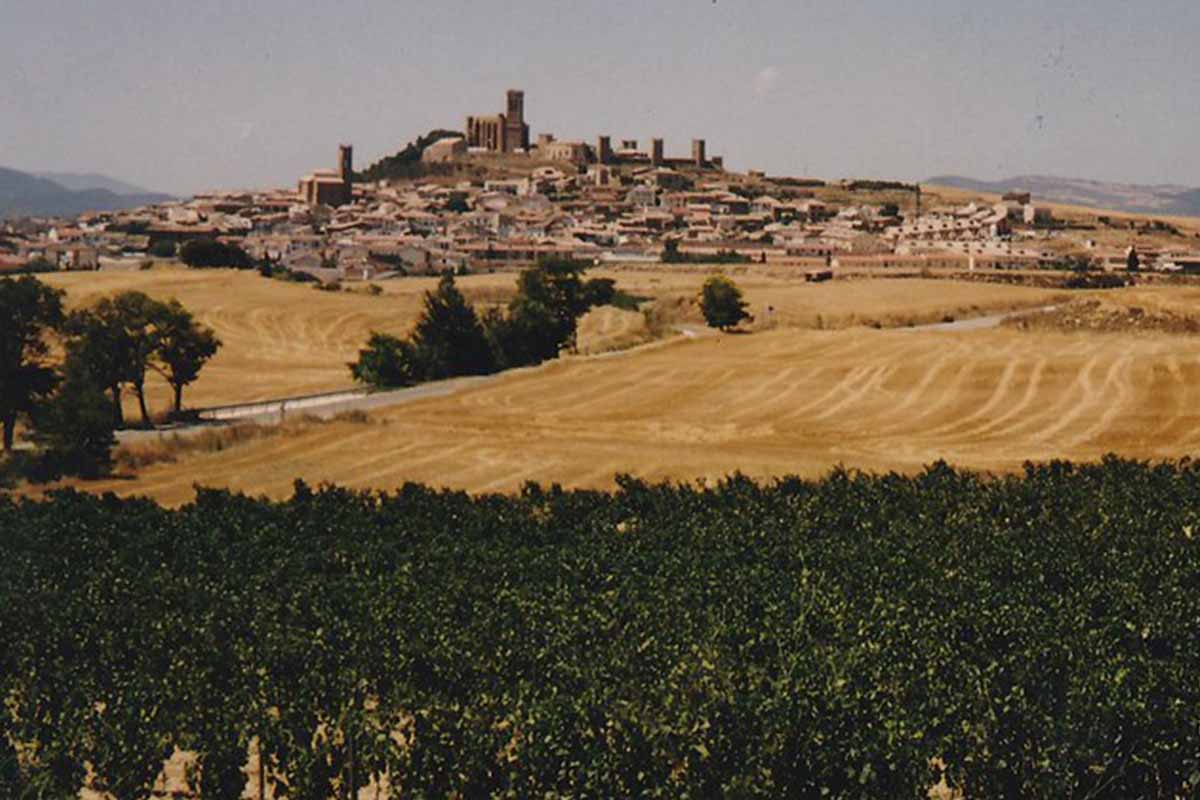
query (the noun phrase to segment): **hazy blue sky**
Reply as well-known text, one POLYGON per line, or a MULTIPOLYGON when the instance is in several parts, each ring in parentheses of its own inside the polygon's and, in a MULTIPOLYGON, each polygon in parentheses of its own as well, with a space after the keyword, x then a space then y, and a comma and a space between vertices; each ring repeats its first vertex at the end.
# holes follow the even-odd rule
POLYGON ((1035 172, 1118 181, 1200 184, 1200 7, 1198 0, 1010 0, 985 4, 976 0, 617 0, 586 2, 567 0, 369 0, 315 3, 278 0, 0 0, 0 165, 21 169, 98 171, 167 192, 290 184, 308 168, 334 165, 337 142, 353 142, 359 166, 438 126, 460 128, 467 113, 499 113, 506 87, 523 87, 531 130, 568 138, 665 136, 668 152, 684 153, 695 135, 732 167, 835 178, 845 176, 915 178, 950 172, 988 178, 1035 172))

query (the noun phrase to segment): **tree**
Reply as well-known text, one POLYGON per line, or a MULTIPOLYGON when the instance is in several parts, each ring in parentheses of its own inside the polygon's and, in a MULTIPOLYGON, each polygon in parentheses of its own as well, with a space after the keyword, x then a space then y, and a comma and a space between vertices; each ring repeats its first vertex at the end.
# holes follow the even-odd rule
POLYGON ((700 306, 707 325, 726 331, 744 319, 750 318, 741 292, 733 281, 721 274, 707 279, 703 285, 700 298, 700 306))
POLYGON ((661 263, 677 263, 683 260, 679 250, 679 240, 671 239, 664 240, 664 246, 660 256, 661 263))
POLYGON ((478 317, 456 286, 452 274, 448 272, 442 276, 436 291, 425 293, 424 309, 411 338, 423 373, 420 379, 431 380, 461 375, 485 374, 494 370, 494 362, 488 340, 478 317))
POLYGON ((516 294, 505 314, 493 309, 481 320, 455 286, 452 274, 444 274, 436 291, 426 294, 424 311, 411 337, 406 340, 374 332, 366 348, 360 351, 358 360, 348 365, 357 380, 377 386, 397 386, 459 375, 484 374, 505 368, 538 363, 557 356, 561 349, 574 343, 578 317, 587 310, 595 297, 612 288, 602 284, 587 287, 581 279, 584 267, 581 262, 551 258, 521 273, 516 294))
POLYGON ((221 348, 221 343, 212 330, 196 321, 191 314, 176 299, 160 305, 154 319, 153 360, 149 365, 167 380, 173 390, 173 411, 178 415, 182 410, 182 389, 197 378, 202 367, 221 348))
POLYGON ((47 450, 46 458, 54 472, 92 478, 102 475, 111 467, 111 451, 115 444, 114 421, 109 400, 105 395, 105 387, 96 381, 94 373, 84 361, 81 351, 68 356, 64 369, 64 376, 56 395, 35 415, 36 441, 47 450))
POLYGON ((617 296, 615 280, 609 278, 596 278, 585 281, 583 285, 583 296, 589 308, 612 304, 617 296))
POLYGON ((1131 246, 1128 251, 1126 262, 1127 271, 1132 272, 1138 272, 1140 267, 1140 259, 1135 247, 1131 246))
POLYGON ((125 379, 131 384, 137 398, 143 426, 148 428, 151 423, 145 395, 145 381, 158 347, 158 324, 163 315, 163 304, 138 291, 125 291, 115 296, 111 301, 112 311, 108 311, 103 300, 99 306, 99 313, 104 314, 112 313, 115 324, 122 327, 126 345, 125 379))
POLYGON ((410 342, 384 333, 372 332, 366 347, 360 350, 358 360, 347 365, 356 381, 382 388, 391 388, 411 385, 418 380, 414 366, 415 358, 414 349, 410 342))
POLYGON ((239 246, 232 244, 225 244, 214 239, 192 239, 184 243, 179 250, 179 257, 188 267, 201 268, 219 267, 250 268, 255 266, 253 259, 239 246))
POLYGON ((90 309, 82 309, 71 313, 63 327, 67 337, 67 357, 76 359, 88 372, 92 381, 110 393, 109 404, 112 421, 114 428, 123 428, 122 389, 127 343, 120 328, 90 309))
POLYGON ((0 365, 0 424, 3 428, 3 450, 8 453, 12 449, 17 419, 34 411, 38 403, 52 392, 57 382, 56 370, 46 360, 49 354, 48 335, 63 325, 62 292, 51 288, 29 275, 16 279, 0 279, 0 365))
POLYGON ((495 370, 496 364, 487 333, 474 310, 455 286, 453 275, 448 272, 442 276, 436 291, 426 293, 424 309, 411 337, 405 340, 379 333, 373 333, 366 348, 360 351, 358 361, 348 365, 356 380, 378 386, 398 386, 462 375, 486 374, 495 370))
POLYGON ((120 426, 124 421, 120 406, 121 385, 127 383, 134 389, 142 419, 142 424, 148 426, 150 419, 145 397, 145 379, 156 349, 156 321, 163 305, 141 292, 128 290, 110 298, 103 298, 90 309, 73 314, 69 327, 75 338, 74 347, 91 372, 94 380, 111 391, 114 408, 114 421, 120 426))
POLYGON ((103 298, 91 308, 74 312, 68 320, 66 330, 71 338, 68 347, 69 353, 76 356, 95 382, 110 392, 114 427, 124 427, 124 418, 121 403, 122 385, 129 383, 134 389, 144 425, 150 425, 149 414, 145 399, 145 378, 155 351, 155 337, 154 326, 161 304, 141 292, 127 291, 110 298, 103 298))
POLYGON ((517 295, 510 304, 510 310, 515 316, 524 315, 527 322, 532 319, 542 319, 551 321, 549 328, 541 333, 546 337, 547 357, 555 357, 561 348, 574 347, 578 318, 588 310, 589 302, 582 279, 586 266, 581 262, 569 259, 549 258, 541 261, 535 266, 522 272, 519 277, 517 295))
POLYGON ((150 247, 148 252, 152 256, 160 258, 172 258, 176 256, 177 252, 177 247, 174 241, 167 239, 161 239, 154 242, 150 247))

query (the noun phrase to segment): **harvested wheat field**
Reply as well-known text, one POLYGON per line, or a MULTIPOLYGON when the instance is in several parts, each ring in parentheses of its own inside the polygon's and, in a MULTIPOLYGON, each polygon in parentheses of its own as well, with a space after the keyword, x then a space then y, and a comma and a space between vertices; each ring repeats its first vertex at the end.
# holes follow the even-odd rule
MULTIPOLYGON (((382 294, 372 297, 361 284, 346 292, 317 291, 313 286, 267 279, 252 271, 157 268, 152 270, 44 275, 45 282, 66 290, 68 306, 78 307, 123 290, 138 290, 158 299, 176 298, 218 334, 224 346, 183 397, 189 407, 202 407, 345 389, 353 385, 346 364, 354 359, 373 330, 402 335, 411 328, 420 313, 424 292, 436 287, 437 278, 419 277, 380 282, 382 294)), ((835 328, 855 323, 901 324, 1003 308, 1026 307, 1045 303, 1052 293, 1023 287, 930 280, 865 280, 806 286, 799 275, 749 272, 739 279, 756 314, 771 304, 777 310, 769 316, 771 325, 814 325, 819 322, 835 328)), ((666 300, 664 325, 701 319, 692 302, 706 274, 662 268, 654 271, 591 270, 588 277, 611 277, 631 295, 666 300)), ((581 322, 580 352, 602 352, 641 343, 664 330, 649 331, 635 313, 602 308, 581 322)), ((515 272, 459 277, 459 289, 480 311, 505 303, 515 291, 515 272)), ((154 375, 148 383, 151 412, 162 412, 169 406, 169 391, 154 375)), ((126 410, 134 412, 131 396, 126 410)))
MULTIPOLYGON (((726 265, 719 268, 688 265, 667 267, 634 267, 589 271, 589 275, 614 278, 622 289, 633 295, 663 300, 695 298, 707 276, 721 272, 732 277, 743 292, 755 322, 748 327, 759 329, 775 327, 842 328, 864 325, 895 327, 1046 305, 1062 299, 1063 292, 1015 285, 922 278, 861 278, 806 284, 801 268, 749 265, 726 265)), ((698 311, 691 307, 685 321, 701 322, 698 311)))
POLYGON ((851 330, 847 331, 776 331, 750 335, 723 335, 662 343, 612 358, 569 358, 534 369, 512 372, 450 396, 417 401, 360 418, 254 440, 230 449, 146 468, 136 479, 93 484, 91 489, 150 495, 170 505, 190 500, 195 483, 278 497, 289 495, 294 478, 359 487, 390 488, 409 480, 476 491, 511 490, 530 480, 582 487, 610 487, 615 473, 626 472, 651 479, 714 480, 735 470, 763 478, 792 473, 816 477, 838 464, 870 470, 915 470, 936 459, 985 470, 1015 470, 1026 460, 1095 459, 1110 451, 1146 458, 1179 457, 1200 447, 1200 339, 1185 336, 1038 333, 1000 329, 960 332, 851 330))

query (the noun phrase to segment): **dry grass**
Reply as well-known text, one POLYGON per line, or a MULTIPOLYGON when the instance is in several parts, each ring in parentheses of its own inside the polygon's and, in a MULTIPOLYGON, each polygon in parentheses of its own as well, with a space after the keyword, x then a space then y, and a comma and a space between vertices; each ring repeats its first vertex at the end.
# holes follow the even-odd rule
POLYGON ((610 306, 592 309, 580 319, 577 337, 577 351, 582 354, 596 354, 627 349, 657 337, 648 324, 646 315, 640 312, 624 310, 610 306))
MULTIPOLYGON (((1060 299, 1061 291, 1010 285, 925 278, 871 278, 807 284, 798 268, 733 265, 723 269, 740 287, 755 319, 752 329, 788 327, 797 328, 837 329, 859 326, 896 327, 1044 305, 1060 299)), ((717 268, 630 268, 597 272, 615 278, 622 289, 632 294, 657 298, 661 307, 673 302, 673 309, 661 309, 671 322, 704 323, 693 303, 705 279, 717 268)))
POLYGON ((316 426, 329 424, 358 425, 371 424, 371 419, 365 411, 353 410, 327 419, 313 415, 305 415, 281 424, 263 424, 247 422, 215 426, 183 434, 166 432, 156 436, 148 436, 139 441, 122 444, 113 451, 115 469, 121 473, 133 473, 157 464, 172 464, 187 456, 208 453, 219 453, 253 441, 276 436, 292 436, 316 426))
POLYGON ((172 505, 191 499, 193 482, 279 497, 289 495, 294 478, 387 489, 410 479, 478 491, 513 490, 529 479, 583 487, 610 487, 615 473, 630 472, 650 479, 713 480, 736 469, 761 478, 791 473, 817 477, 838 463, 866 469, 912 471, 940 457, 969 468, 1015 470, 1027 459, 1094 459, 1109 451, 1149 458, 1182 456, 1200 447, 1200 346, 1194 337, 1040 333, 1035 335, 1005 329, 966 333, 778 330, 749 336, 718 336, 674 342, 609 359, 568 358, 534 370, 519 371, 452 396, 416 401, 372 416, 389 424, 368 428, 339 422, 245 443, 232 450, 190 456, 185 467, 149 466, 133 481, 98 484, 91 488, 152 496, 172 505))

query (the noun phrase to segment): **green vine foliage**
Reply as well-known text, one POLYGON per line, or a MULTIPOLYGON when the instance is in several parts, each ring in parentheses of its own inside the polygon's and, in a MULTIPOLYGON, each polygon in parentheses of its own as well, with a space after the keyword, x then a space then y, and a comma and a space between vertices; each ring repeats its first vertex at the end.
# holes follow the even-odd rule
POLYGON ((264 754, 267 791, 295 800, 345 798, 385 777, 394 797, 765 797, 922 798, 941 778, 968 797, 1118 798, 1195 797, 1200 781, 1200 469, 1189 463, 1154 465, 1110 459, 1095 465, 1033 464, 1019 477, 987 478, 936 465, 913 477, 835 472, 820 482, 786 479, 763 485, 735 475, 714 487, 650 485, 625 477, 612 494, 530 486, 514 496, 476 496, 409 485, 386 495, 298 485, 292 500, 274 503, 207 489, 175 512, 152 503, 63 492, 40 501, 0 497, 0 795, 21 798, 75 797, 85 781, 119 799, 148 797, 163 761, 176 747, 198 754, 191 782, 202 798, 238 798, 251 776, 247 759, 264 754))

